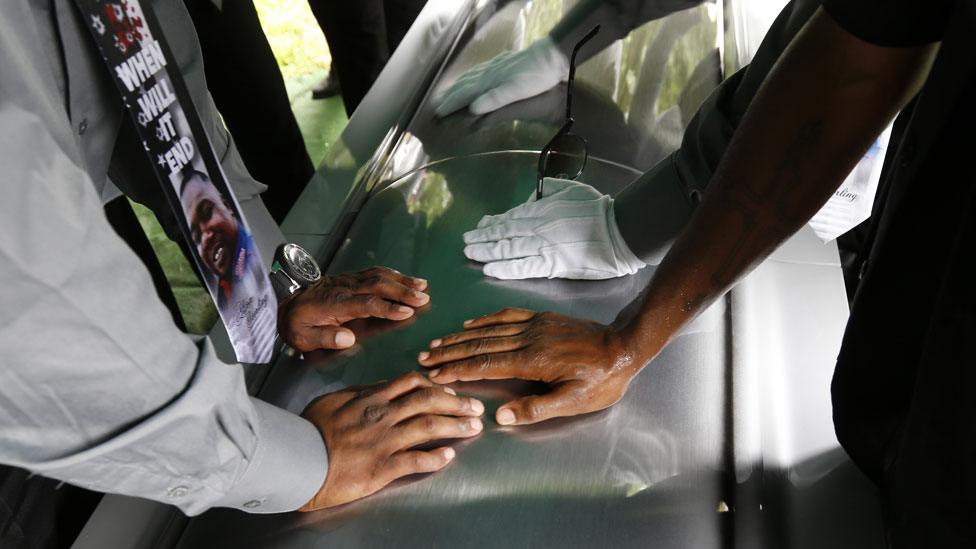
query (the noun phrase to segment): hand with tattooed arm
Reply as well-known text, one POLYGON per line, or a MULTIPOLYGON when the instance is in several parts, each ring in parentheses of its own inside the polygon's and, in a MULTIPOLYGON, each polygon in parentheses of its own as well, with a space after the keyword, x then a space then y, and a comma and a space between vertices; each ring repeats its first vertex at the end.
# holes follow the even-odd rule
POLYGON ((623 395, 632 379, 657 355, 679 329, 727 291, 818 211, 889 121, 922 88, 937 46, 886 48, 864 42, 844 30, 821 8, 790 44, 755 97, 717 169, 698 209, 655 273, 635 315, 621 316, 609 326, 555 314, 509 308, 465 323, 464 331, 434 340, 418 358, 435 383, 489 379, 521 378, 546 382, 553 390, 543 395, 525 397, 502 405, 495 414, 499 424, 524 424, 600 410, 616 403, 623 395))

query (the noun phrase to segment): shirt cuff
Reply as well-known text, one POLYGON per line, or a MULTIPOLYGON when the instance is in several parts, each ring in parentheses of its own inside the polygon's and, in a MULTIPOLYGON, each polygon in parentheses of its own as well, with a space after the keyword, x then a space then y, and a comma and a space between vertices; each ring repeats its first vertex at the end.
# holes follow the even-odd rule
POLYGON ((226 495, 213 505, 234 508, 251 513, 276 513, 296 510, 314 497, 324 483, 328 469, 328 455, 322 436, 310 422, 301 417, 256 399, 252 398, 258 419, 258 442, 250 464, 245 472, 226 495))

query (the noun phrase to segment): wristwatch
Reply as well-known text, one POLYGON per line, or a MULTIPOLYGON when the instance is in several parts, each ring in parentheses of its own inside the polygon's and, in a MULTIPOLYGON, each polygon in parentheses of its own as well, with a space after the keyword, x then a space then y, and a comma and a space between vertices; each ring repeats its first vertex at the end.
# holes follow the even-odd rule
POLYGON ((322 277, 320 268, 314 259, 308 252, 298 245, 293 243, 282 244, 276 251, 269 276, 279 303, 300 290, 310 286, 322 277))

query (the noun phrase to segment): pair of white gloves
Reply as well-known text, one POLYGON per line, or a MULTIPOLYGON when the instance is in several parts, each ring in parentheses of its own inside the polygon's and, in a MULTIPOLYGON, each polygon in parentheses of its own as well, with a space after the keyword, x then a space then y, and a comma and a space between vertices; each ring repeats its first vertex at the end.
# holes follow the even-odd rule
MULTIPOLYGON (((633 274, 645 265, 627 246, 618 229, 614 216, 612 198, 583 183, 562 179, 546 178, 543 198, 536 200, 534 191, 528 201, 500 215, 484 215, 475 230, 464 233, 465 255, 470 259, 485 263, 483 270, 486 275, 502 279, 549 278, 604 279, 633 274)), ((521 51, 504 53, 471 69, 434 100, 436 114, 444 116, 465 107, 477 115, 488 113, 511 103, 543 93, 568 78, 569 60, 547 36, 521 51)))

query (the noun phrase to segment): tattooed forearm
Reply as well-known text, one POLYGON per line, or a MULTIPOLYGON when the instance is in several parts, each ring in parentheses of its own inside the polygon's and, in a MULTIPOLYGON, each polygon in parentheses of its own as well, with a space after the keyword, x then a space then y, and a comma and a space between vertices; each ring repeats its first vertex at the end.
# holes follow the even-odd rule
POLYGON ((759 241, 763 239, 768 240, 769 232, 787 235, 793 232, 803 220, 803 209, 809 207, 810 200, 801 182, 807 160, 816 156, 817 149, 822 145, 823 121, 815 120, 807 123, 798 131, 794 140, 787 147, 778 166, 769 178, 751 178, 744 174, 736 174, 742 181, 716 181, 717 189, 724 200, 726 212, 736 220, 724 237, 730 241, 723 259, 709 277, 712 291, 725 289, 736 276, 751 265, 755 255, 747 252, 761 245, 759 241), (775 204, 771 210, 767 204, 775 204))

